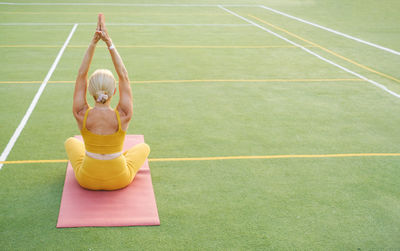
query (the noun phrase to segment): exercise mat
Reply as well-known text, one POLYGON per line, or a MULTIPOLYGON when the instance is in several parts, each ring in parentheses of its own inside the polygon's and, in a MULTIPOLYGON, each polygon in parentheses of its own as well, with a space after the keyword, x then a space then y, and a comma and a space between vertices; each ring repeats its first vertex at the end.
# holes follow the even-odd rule
MULTIPOLYGON (((148 163, 147 159, 144 164, 137 173, 132 183, 125 188, 113 191, 93 191, 82 188, 77 182, 70 161, 68 163, 57 225, 57 228, 100 226, 133 226, 160 225, 160 222, 148 163)), ((124 146, 124 150, 144 141, 143 135, 126 135, 124 146)), ((80 135, 75 137, 82 140, 80 135)))

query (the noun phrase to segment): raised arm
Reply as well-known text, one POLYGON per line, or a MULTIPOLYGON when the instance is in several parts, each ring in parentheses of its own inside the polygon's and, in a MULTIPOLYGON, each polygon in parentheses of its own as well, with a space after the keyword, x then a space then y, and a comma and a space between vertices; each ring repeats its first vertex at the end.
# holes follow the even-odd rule
POLYGON ((119 89, 120 99, 117 108, 123 120, 128 121, 131 119, 133 112, 133 101, 129 78, 128 73, 122 60, 118 52, 114 46, 111 39, 108 34, 105 26, 104 17, 102 14, 99 15, 100 29, 102 33, 101 39, 106 43, 108 48, 116 71, 119 79, 119 89))
POLYGON ((101 32, 97 30, 86 52, 81 65, 79 69, 78 74, 76 80, 73 101, 73 113, 78 123, 79 128, 81 129, 84 115, 89 106, 86 99, 87 83, 87 77, 89 69, 94 53, 97 42, 101 39, 101 32))

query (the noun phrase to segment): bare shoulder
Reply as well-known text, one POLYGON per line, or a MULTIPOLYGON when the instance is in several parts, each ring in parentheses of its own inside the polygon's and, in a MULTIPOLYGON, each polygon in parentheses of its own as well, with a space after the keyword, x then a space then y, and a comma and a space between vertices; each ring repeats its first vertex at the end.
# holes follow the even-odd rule
POLYGON ((89 108, 89 106, 85 106, 81 109, 79 110, 75 110, 74 109, 73 114, 77 122, 79 129, 81 130, 83 125, 84 117, 86 112, 89 108))
POLYGON ((121 106, 118 106, 117 109, 118 112, 120 117, 121 123, 121 125, 122 129, 126 131, 129 125, 129 123, 132 117, 132 113, 133 112, 124 110, 121 106))

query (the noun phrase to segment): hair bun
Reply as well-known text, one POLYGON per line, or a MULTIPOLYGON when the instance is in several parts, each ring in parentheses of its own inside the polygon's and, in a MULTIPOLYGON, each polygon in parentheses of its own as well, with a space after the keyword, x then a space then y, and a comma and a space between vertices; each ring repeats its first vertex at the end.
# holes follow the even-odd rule
POLYGON ((116 87, 116 82, 113 75, 112 75, 111 71, 104 69, 97 69, 90 77, 89 79, 88 90, 91 95, 94 98, 95 102, 99 102, 104 103, 108 100, 111 99, 114 94, 116 87))
POLYGON ((97 98, 97 102, 103 103, 104 104, 108 99, 108 95, 103 93, 102 93, 100 94, 99 94, 97 98))

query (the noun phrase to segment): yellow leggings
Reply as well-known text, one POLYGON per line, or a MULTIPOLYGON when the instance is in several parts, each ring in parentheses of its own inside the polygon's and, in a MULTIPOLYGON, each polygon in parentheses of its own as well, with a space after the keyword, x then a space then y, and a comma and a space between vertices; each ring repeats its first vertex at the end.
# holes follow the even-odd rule
POLYGON ((83 142, 75 138, 70 137, 65 142, 65 148, 69 159, 74 170, 75 176, 79 184, 86 189, 95 190, 114 190, 123 188, 127 186, 131 183, 139 169, 144 163, 150 152, 150 148, 147 144, 143 143, 134 146, 115 159, 107 160, 100 160, 89 157, 85 154, 85 148, 83 142))

